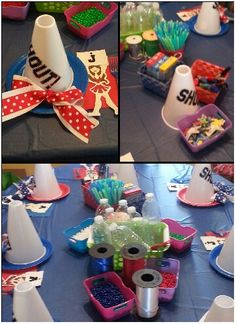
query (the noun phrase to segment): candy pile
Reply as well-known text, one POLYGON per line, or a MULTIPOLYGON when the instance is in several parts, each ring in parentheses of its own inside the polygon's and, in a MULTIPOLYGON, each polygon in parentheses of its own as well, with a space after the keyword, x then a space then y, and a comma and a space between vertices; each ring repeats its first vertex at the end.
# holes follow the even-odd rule
POLYGON ((176 275, 173 273, 168 272, 164 272, 158 271, 161 273, 163 280, 159 287, 162 288, 175 288, 176 286, 177 278, 176 280, 176 275))
POLYGON ((126 300, 117 287, 112 283, 108 281, 102 283, 97 285, 91 289, 91 292, 96 299, 101 303, 104 308, 109 308, 122 303, 126 301, 126 300))
POLYGON ((90 27, 95 24, 102 20, 106 17, 104 13, 100 10, 94 7, 92 7, 88 9, 80 12, 73 16, 71 22, 70 22, 74 27, 79 28, 79 27, 76 23, 76 22, 81 25, 86 27, 90 27), (75 22, 72 21, 74 20, 75 22))
POLYGON ((223 125, 225 124, 225 120, 222 118, 220 118, 203 115, 201 117, 197 119, 193 124, 192 122, 192 126, 186 129, 185 129, 184 133, 186 138, 190 144, 195 145, 202 145, 203 143, 219 133, 224 131, 223 125))
POLYGON ((227 83, 225 82, 225 78, 221 77, 222 78, 217 78, 201 77, 201 76, 194 79, 195 86, 198 86, 209 91, 214 93, 218 93, 223 89, 227 89, 228 87, 227 83))
POLYGON ((73 235, 72 238, 78 241, 88 239, 88 238, 90 234, 92 229, 92 225, 91 225, 87 227, 82 229, 81 231, 73 235))
POLYGON ((173 233, 170 232, 169 234, 171 238, 178 239, 176 240, 181 240, 185 239, 185 236, 179 234, 173 233))

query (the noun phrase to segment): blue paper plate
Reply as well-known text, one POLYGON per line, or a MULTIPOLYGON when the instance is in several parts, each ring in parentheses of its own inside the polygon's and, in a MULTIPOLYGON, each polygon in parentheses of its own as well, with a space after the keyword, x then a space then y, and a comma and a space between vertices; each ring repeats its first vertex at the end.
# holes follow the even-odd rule
MULTIPOLYGON (((84 94, 87 88, 88 82, 88 76, 86 68, 80 59, 76 57, 73 53, 69 52, 67 52, 67 57, 74 74, 74 78, 73 85, 77 88, 81 90, 83 94, 84 94)), ((14 74, 18 75, 22 75, 23 73, 27 57, 27 55, 23 55, 15 62, 13 64, 10 68, 7 73, 6 82, 6 90, 8 91, 12 89, 12 82, 14 74)), ((53 111, 52 105, 46 102, 42 102, 42 103, 31 111, 32 112, 38 114, 54 114, 54 109, 53 111)))
POLYGON ((50 242, 46 240, 41 238, 41 240, 43 244, 46 249, 46 252, 44 256, 40 259, 34 262, 26 264, 15 264, 9 263, 3 256, 2 265, 2 269, 5 270, 19 270, 28 268, 39 265, 49 259, 52 254, 53 250, 52 246, 50 242))
POLYGON ((215 37, 220 36, 226 33, 227 31, 228 33, 229 27, 229 23, 225 24, 221 23, 221 30, 218 34, 214 35, 208 35, 202 34, 196 31, 194 27, 197 20, 197 16, 194 17, 186 23, 189 25, 191 31, 199 35, 207 37, 215 37))
POLYGON ((230 273, 225 271, 217 265, 216 260, 219 255, 221 250, 223 246, 223 244, 217 246, 210 252, 209 257, 209 262, 213 269, 217 272, 223 276, 228 279, 234 279, 234 275, 230 273))

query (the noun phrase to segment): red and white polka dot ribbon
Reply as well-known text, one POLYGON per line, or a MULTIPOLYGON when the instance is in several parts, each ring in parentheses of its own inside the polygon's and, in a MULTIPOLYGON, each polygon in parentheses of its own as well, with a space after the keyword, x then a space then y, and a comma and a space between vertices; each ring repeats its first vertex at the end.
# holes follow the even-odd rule
POLYGON ((87 143, 88 143, 91 130, 100 124, 96 118, 88 117, 86 111, 81 106, 83 100, 83 96, 82 92, 74 87, 64 92, 55 92, 51 90, 44 90, 27 78, 16 75, 13 78, 13 90, 6 92, 2 94, 2 121, 4 122, 24 114, 32 110, 45 100, 53 105, 53 108, 56 114, 65 127, 78 138, 87 143))

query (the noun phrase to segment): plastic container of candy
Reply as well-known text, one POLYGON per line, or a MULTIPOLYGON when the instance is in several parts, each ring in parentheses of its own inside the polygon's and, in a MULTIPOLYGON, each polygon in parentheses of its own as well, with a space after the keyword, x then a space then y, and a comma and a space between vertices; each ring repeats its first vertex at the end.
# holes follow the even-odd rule
POLYGON ((14 20, 25 20, 27 16, 29 10, 30 2, 21 2, 22 5, 20 7, 20 2, 2 2, 2 17, 14 20))
POLYGON ((177 125, 181 136, 191 151, 196 152, 200 151, 201 150, 222 138, 229 130, 232 126, 232 122, 231 121, 218 107, 213 104, 209 104, 199 109, 195 114, 189 115, 178 121, 177 125), (191 127, 192 123, 202 116, 203 115, 205 115, 209 117, 215 117, 222 118, 225 120, 225 124, 223 125, 224 131, 222 131, 216 135, 213 136, 200 145, 193 145, 189 143, 185 136, 185 130, 190 127, 191 127))
POLYGON ((114 272, 107 272, 102 274, 88 278, 83 281, 83 284, 88 294, 90 299, 96 308, 99 313, 101 314, 104 319, 108 321, 112 321, 120 318, 130 313, 130 312, 134 306, 135 300, 135 295, 133 291, 125 286, 122 281, 120 277, 114 272), (90 290, 98 285, 107 282, 109 282, 115 285, 119 289, 125 300, 123 303, 118 304, 114 306, 105 308, 94 296, 90 290))
POLYGON ((94 223, 94 219, 92 218, 88 218, 80 223, 78 226, 69 228, 65 230, 64 231, 63 233, 66 238, 68 242, 69 247, 77 252, 82 253, 88 252, 86 251, 88 250, 87 243, 87 239, 81 240, 77 240, 72 236, 74 235, 87 227, 88 227, 94 223))
POLYGON ((162 222, 166 223, 169 227, 170 236, 171 250, 176 251, 174 252, 180 253, 184 252, 190 249, 193 239, 196 234, 197 230, 192 227, 188 226, 184 226, 180 225, 177 221, 170 219, 163 219, 162 222))
POLYGON ((73 6, 69 8, 64 12, 68 26, 69 29, 78 36, 85 39, 89 39, 90 38, 110 23, 114 15, 118 8, 117 4, 113 2, 85 2, 83 3, 78 4, 80 5, 73 6), (74 16, 80 12, 87 10, 91 8, 95 8, 101 11, 105 16, 105 18, 89 27, 86 27, 73 20, 73 22, 71 21, 73 16, 74 16))
POLYGON ((64 13, 65 10, 71 6, 79 4, 79 2, 63 1, 56 2, 52 1, 48 1, 46 2, 36 2, 35 5, 37 11, 47 13, 64 13))
MULTIPOLYGON (((165 273, 171 277, 173 278, 168 279, 167 277, 166 287, 159 287, 159 301, 162 302, 169 302, 173 299, 176 289, 178 285, 178 281, 180 268, 180 264, 179 260, 169 258, 165 258, 161 259, 152 258, 147 260, 147 268, 150 268, 158 271, 163 274, 165 273), (175 279, 173 283, 168 281, 174 278, 175 279)), ((163 278, 164 280, 164 275, 163 278)))
MULTIPOLYGON (((206 61, 201 60, 197 59, 199 60, 195 60, 191 67, 192 73, 194 80, 197 76, 206 77, 216 77, 217 75, 218 74, 224 70, 224 68, 206 61)), ((206 89, 201 88, 203 87, 196 86, 196 91, 198 100, 203 103, 207 104, 214 103, 219 95, 220 93, 221 92, 215 93, 210 91, 206 89)), ((229 75, 229 73, 228 72, 224 78, 226 82, 229 75)))

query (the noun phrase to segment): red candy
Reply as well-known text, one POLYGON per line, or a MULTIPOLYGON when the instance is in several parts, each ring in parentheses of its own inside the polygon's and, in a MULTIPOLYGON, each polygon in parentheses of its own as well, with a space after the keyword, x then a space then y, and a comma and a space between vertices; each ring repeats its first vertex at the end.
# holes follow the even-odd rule
POLYGON ((27 2, 2 2, 2 7, 9 7, 13 6, 20 7, 25 7, 27 4, 27 2))
POLYGON ((176 284, 176 275, 172 273, 166 272, 160 272, 162 276, 163 280, 159 287, 162 288, 175 288, 176 284))

